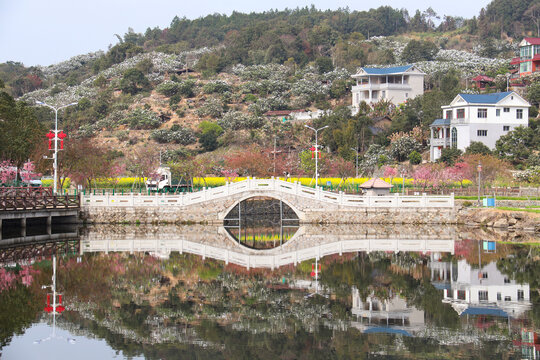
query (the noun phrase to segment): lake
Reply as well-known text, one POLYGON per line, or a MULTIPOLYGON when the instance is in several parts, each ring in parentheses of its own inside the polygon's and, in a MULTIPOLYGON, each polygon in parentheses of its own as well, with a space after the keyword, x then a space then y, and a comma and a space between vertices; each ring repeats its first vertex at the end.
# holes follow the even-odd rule
POLYGON ((539 241, 534 234, 497 231, 478 228, 431 225, 389 225, 311 226, 299 225, 276 204, 268 203, 268 208, 281 216, 266 223, 229 219, 228 227, 195 225, 189 226, 98 226, 76 229, 78 236, 60 241, 25 242, 0 248, 0 351, 4 359, 162 359, 169 358, 206 359, 348 359, 376 358, 477 359, 483 358, 532 359, 540 357, 540 246, 511 243, 539 241), (55 315, 50 311, 54 298, 51 288, 53 271, 53 253, 56 260, 56 304, 66 308, 55 315))

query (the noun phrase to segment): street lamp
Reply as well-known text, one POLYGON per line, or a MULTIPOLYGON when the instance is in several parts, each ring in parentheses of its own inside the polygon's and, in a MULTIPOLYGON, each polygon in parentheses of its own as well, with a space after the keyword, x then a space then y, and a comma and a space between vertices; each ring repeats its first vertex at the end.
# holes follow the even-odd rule
POLYGON ((320 131, 324 129, 330 127, 327 125, 318 129, 316 129, 305 124, 304 126, 309 129, 313 130, 315 133, 315 152, 316 172, 316 184, 315 188, 317 189, 318 185, 318 131, 320 131))
POLYGON ((479 161, 477 166, 478 178, 478 205, 480 208, 481 204, 480 194, 481 192, 481 178, 482 166, 480 161, 479 161))
POLYGON ((77 102, 71 103, 57 108, 45 103, 41 101, 36 100, 36 104, 48 107, 55 111, 55 125, 54 136, 55 134, 54 141, 54 150, 53 161, 54 159, 53 168, 54 172, 53 189, 53 194, 56 195, 57 193, 57 171, 58 163, 57 165, 58 159, 58 111, 64 108, 78 104, 77 102))
POLYGON ((358 163, 359 153, 358 148, 354 149, 356 148, 352 148, 350 149, 356 152, 356 178, 358 178, 358 163))

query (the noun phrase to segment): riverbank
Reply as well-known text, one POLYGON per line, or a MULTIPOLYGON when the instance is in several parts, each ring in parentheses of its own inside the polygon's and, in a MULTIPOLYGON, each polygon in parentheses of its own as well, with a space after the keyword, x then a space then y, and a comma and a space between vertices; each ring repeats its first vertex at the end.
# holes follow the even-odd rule
POLYGON ((483 226, 509 230, 521 230, 540 234, 540 214, 532 212, 496 209, 462 208, 458 212, 458 223, 461 224, 471 226, 483 226))

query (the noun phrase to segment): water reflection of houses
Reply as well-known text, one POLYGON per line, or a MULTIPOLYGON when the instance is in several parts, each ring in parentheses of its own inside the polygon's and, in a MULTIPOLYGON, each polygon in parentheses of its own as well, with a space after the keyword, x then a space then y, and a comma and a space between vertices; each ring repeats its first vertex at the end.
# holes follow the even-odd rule
POLYGON ((372 294, 368 296, 363 300, 359 293, 358 289, 354 287, 352 291, 352 307, 351 311, 358 321, 352 323, 353 326, 366 333, 375 332, 380 332, 400 334, 410 336, 415 332, 425 328, 424 311, 420 310, 413 306, 408 306, 407 301, 398 295, 391 292, 388 299, 381 299, 372 294))
POLYGON ((444 289, 444 297, 443 302, 449 303, 460 316, 467 315, 476 315, 497 316, 507 318, 519 318, 532 307, 530 300, 530 290, 528 284, 520 284, 503 274, 497 269, 496 262, 492 262, 480 268, 474 268, 464 260, 459 260, 456 266, 447 265, 450 271, 450 286, 444 289))

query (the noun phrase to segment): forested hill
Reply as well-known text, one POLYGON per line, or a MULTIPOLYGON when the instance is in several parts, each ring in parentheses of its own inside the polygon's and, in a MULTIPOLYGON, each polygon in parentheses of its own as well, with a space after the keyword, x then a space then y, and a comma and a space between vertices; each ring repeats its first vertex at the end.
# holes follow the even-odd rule
POLYGON ((367 11, 352 11, 344 9, 322 11, 314 7, 246 14, 234 12, 229 16, 217 14, 210 15, 193 20, 175 17, 167 29, 149 28, 142 35, 129 30, 123 37, 117 35, 120 41, 105 53, 100 52, 78 59, 81 63, 74 72, 69 69, 51 78, 43 75, 41 67, 25 67, 19 63, 10 62, 0 65, 0 78, 5 84, 8 92, 17 97, 27 92, 51 86, 57 82, 74 85, 94 74, 137 54, 152 51, 175 54, 194 49, 209 48, 215 50, 205 54, 198 63, 198 70, 216 73, 231 65, 239 63, 246 65, 284 62, 291 59, 300 67, 320 57, 332 57, 335 66, 345 67, 350 70, 367 63, 391 63, 395 60, 387 53, 369 54, 362 48, 351 46, 355 41, 376 36, 385 36, 415 33, 432 34, 431 39, 439 33, 443 37, 454 31, 462 32, 473 36, 478 35, 485 40, 489 38, 514 37, 518 39, 524 35, 534 35, 538 32, 540 7, 539 0, 495 0, 479 13, 478 18, 468 19, 437 14, 431 9, 410 14, 404 9, 400 10, 385 6, 367 11))

